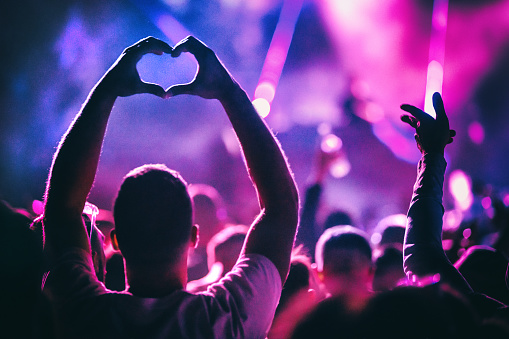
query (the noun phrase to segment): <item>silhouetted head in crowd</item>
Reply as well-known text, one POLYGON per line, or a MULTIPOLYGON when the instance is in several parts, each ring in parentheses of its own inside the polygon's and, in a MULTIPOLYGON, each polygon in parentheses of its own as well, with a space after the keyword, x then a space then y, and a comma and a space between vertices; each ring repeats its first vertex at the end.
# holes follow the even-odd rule
POLYGON ((190 197, 193 202, 193 213, 194 221, 200 228, 200 238, 197 246, 205 248, 213 236, 219 232, 223 228, 227 215, 222 198, 217 190, 212 186, 204 184, 191 184, 188 189, 190 197))
POLYGON ((343 297, 336 296, 322 301, 296 325, 290 339, 299 339, 318 338, 322 339, 353 338, 359 338, 359 330, 363 324, 359 322, 359 310, 349 308, 348 303, 343 297))
POLYGON ((3 336, 29 337, 30 324, 40 292, 42 272, 42 244, 41 239, 30 227, 31 220, 26 213, 12 207, 6 202, 0 200, 0 243, 1 253, 0 258, 2 295, 1 300, 0 324, 3 336))
POLYGON ((403 268, 403 254, 400 249, 393 247, 385 247, 380 256, 375 259, 375 269, 373 281, 373 291, 386 291, 395 288, 402 279, 406 278, 403 268))
MULTIPOLYGON (((188 291, 193 293, 206 290, 210 285, 218 281, 233 268, 239 257, 249 228, 244 225, 231 225, 222 230, 212 237, 207 246, 207 258, 208 272, 200 278, 189 281, 186 287, 188 291)), ((189 277, 191 280, 191 273, 189 277)), ((189 274, 189 266, 188 271, 189 274)))
POLYGON ((368 303, 361 316, 362 332, 360 337, 365 338, 473 338, 479 338, 478 334, 479 318, 467 300, 462 295, 445 285, 435 284, 422 287, 415 287, 411 286, 399 287, 393 290, 376 294, 368 303))
MULTIPOLYGON (((480 324, 478 316, 467 300, 462 295, 446 286, 435 284, 424 287, 407 286, 376 294, 362 308, 352 309, 345 297, 334 297, 324 300, 298 324, 291 338, 358 338, 368 339, 389 338, 394 339, 423 338, 445 339, 454 338, 480 338, 480 324)), ((499 331, 499 327, 493 329, 499 331)))
POLYGON ((505 278, 508 266, 508 261, 501 253, 497 252, 491 247, 478 245, 469 248, 454 265, 460 272, 475 292, 482 293, 507 305, 509 304, 509 289, 507 288, 505 278))
POLYGON ((353 221, 348 213, 340 210, 336 210, 336 211, 331 212, 327 217, 325 221, 323 229, 325 230, 335 226, 338 225, 353 225, 353 221))
POLYGON ((223 264, 223 275, 231 270, 235 264, 241 251, 249 228, 244 225, 232 225, 222 230, 212 237, 207 246, 207 254, 208 266, 210 270, 214 263, 219 262, 223 264))
POLYGON ((187 184, 178 172, 169 169, 164 165, 144 165, 133 170, 127 174, 120 188, 114 204, 114 213, 115 229, 111 236, 125 259, 127 276, 134 271, 153 274, 169 271, 178 272, 180 283, 185 285, 187 278, 186 271, 187 249, 196 243, 197 229, 192 222, 192 202, 187 190, 187 184))
POLYGON ((352 302, 362 302, 368 297, 371 292, 373 275, 372 250, 366 234, 362 231, 352 226, 335 226, 324 231, 317 243, 315 257, 319 277, 327 290, 332 296, 342 295, 352 300, 352 302))
POLYGON ((393 214, 383 218, 378 222, 373 231, 371 237, 371 241, 373 245, 382 250, 386 246, 390 246, 402 249, 406 227, 406 222, 407 216, 404 214, 393 214))
POLYGON ((311 269, 311 260, 303 251, 303 247, 299 246, 292 251, 292 255, 289 273, 283 288, 279 304, 277 309, 276 314, 280 311, 293 296, 302 291, 307 292, 310 288, 310 281, 312 272, 311 269))

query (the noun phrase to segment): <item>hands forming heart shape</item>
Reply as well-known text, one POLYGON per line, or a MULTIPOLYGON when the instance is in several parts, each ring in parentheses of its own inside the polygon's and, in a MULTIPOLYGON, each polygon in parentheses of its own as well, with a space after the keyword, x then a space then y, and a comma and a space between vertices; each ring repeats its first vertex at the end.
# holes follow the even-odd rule
POLYGON ((107 87, 114 95, 123 97, 141 93, 149 93, 165 99, 174 96, 182 94, 190 94, 209 99, 215 98, 220 100, 226 97, 237 84, 212 50, 199 40, 189 35, 173 48, 161 40, 152 37, 148 37, 127 48, 123 52, 107 72, 101 81, 102 85, 107 87), (198 68, 193 80, 188 83, 174 85, 165 90, 159 84, 144 82, 140 77, 136 65, 145 54, 152 53, 158 55, 166 53, 174 57, 180 56, 182 52, 188 52, 194 55, 198 63, 198 68))

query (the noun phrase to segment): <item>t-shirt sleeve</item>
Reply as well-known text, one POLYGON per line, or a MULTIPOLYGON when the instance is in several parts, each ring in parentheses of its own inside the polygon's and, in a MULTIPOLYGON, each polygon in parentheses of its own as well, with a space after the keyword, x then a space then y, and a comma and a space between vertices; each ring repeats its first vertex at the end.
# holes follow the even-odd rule
POLYGON ((213 296, 210 300, 210 319, 213 325, 214 333, 231 333, 231 338, 265 338, 272 322, 282 289, 279 273, 274 264, 267 258, 258 254, 247 254, 239 260, 232 270, 216 284, 211 285, 204 294, 213 296))
POLYGON ((93 263, 90 254, 83 250, 78 248, 73 248, 61 256, 50 271, 48 275, 43 289, 52 302, 59 308, 65 305, 74 305, 79 304, 79 302, 88 298, 106 293, 106 289, 103 284, 99 282, 95 274, 93 263))

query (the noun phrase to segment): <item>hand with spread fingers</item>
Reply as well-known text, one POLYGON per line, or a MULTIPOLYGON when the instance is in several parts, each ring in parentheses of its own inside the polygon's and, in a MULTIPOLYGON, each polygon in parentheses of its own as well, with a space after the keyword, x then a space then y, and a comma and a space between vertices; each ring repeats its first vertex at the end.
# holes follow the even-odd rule
POLYGON ((449 121, 445 111, 443 102, 440 94, 437 92, 433 94, 433 104, 436 114, 436 119, 420 109, 414 106, 405 104, 401 105, 401 109, 411 114, 412 115, 405 114, 401 116, 401 120, 416 129, 415 138, 418 147, 422 154, 435 153, 443 154, 446 145, 452 142, 456 132, 449 129, 449 121))
POLYGON ((120 56, 110 68, 104 76, 100 83, 101 86, 104 86, 116 96, 126 97, 134 94, 149 93, 160 97, 165 98, 166 94, 164 89, 159 85, 145 82, 141 79, 136 67, 137 64, 145 54, 150 53, 161 55, 164 53, 171 54, 172 48, 166 43, 153 37, 148 37, 141 40, 124 50, 120 56))
POLYGON ((172 58, 180 56, 182 52, 188 52, 194 55, 198 63, 198 69, 193 80, 186 84, 182 84, 174 85, 167 89, 166 93, 166 97, 171 97, 182 94, 187 94, 196 95, 208 99, 223 99, 231 90, 239 86, 217 57, 213 51, 202 42, 194 37, 188 36, 177 44, 171 53, 172 58))

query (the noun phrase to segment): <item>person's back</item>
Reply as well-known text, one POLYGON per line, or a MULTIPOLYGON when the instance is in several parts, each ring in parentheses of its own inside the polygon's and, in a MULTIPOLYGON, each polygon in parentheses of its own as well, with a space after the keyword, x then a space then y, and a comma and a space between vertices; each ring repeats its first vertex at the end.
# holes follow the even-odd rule
POLYGON ((52 267, 44 288, 56 310, 57 331, 62 337, 105 338, 118 337, 155 338, 172 336, 182 338, 263 338, 268 331, 289 266, 291 250, 298 220, 298 195, 293 178, 278 143, 256 111, 245 93, 224 68, 213 52, 195 38, 188 37, 173 49, 159 39, 147 38, 128 48, 95 87, 84 106, 62 139, 54 159, 47 186, 44 215, 45 251, 52 267), (117 293, 107 290, 94 273, 90 243, 80 214, 95 177, 101 147, 109 115, 117 96, 128 96, 137 93, 151 93, 164 98, 180 94, 191 94, 218 99, 225 109, 240 142, 253 183, 257 189, 261 210, 248 234, 239 259, 230 274, 201 294, 190 294, 183 289, 187 281, 187 252, 198 240, 198 227, 192 222, 192 206, 186 184, 179 174, 163 165, 146 165, 133 170, 124 179, 114 205, 115 230, 112 234, 112 242, 123 254, 125 262, 127 291, 117 293), (200 67, 193 83, 173 86, 166 91, 157 85, 142 82, 134 67, 145 53, 170 53, 175 57, 187 50, 195 55, 200 67))

